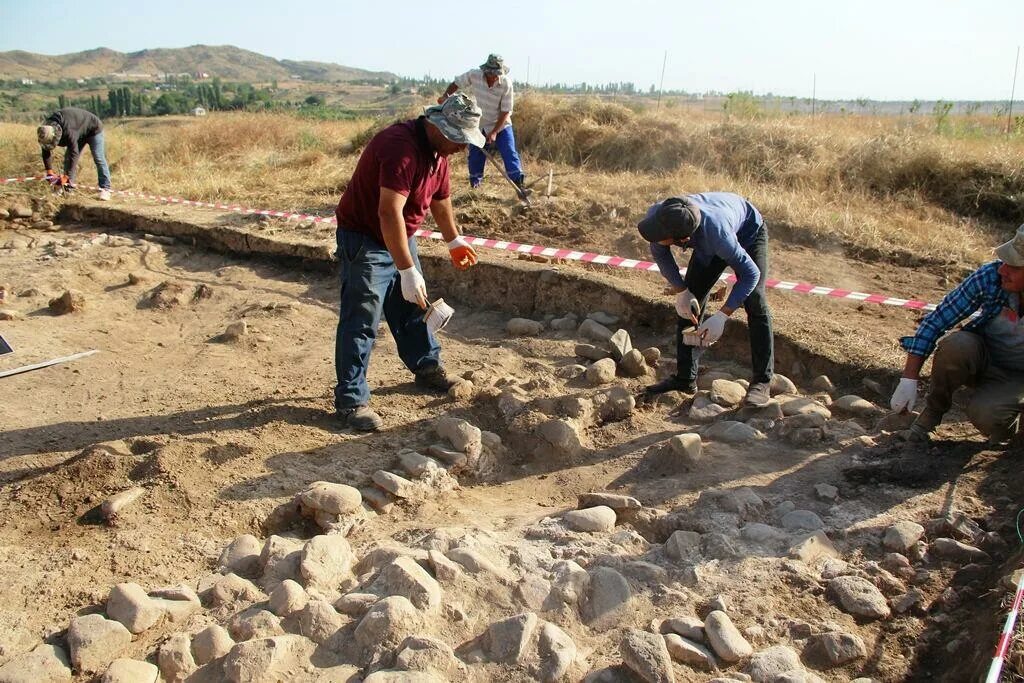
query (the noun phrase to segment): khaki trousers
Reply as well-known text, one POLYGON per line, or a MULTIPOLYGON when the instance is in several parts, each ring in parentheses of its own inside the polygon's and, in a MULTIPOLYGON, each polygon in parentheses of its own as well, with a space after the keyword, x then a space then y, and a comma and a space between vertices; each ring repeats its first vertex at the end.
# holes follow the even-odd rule
POLYGON ((966 408, 969 419, 984 435, 1000 440, 1013 437, 1021 429, 1021 414, 1024 409, 1024 373, 1008 371, 991 363, 983 337, 973 332, 955 331, 940 340, 934 354, 930 388, 926 397, 926 406, 918 421, 929 430, 936 426, 952 404, 953 393, 962 386, 972 386, 975 390, 966 408))

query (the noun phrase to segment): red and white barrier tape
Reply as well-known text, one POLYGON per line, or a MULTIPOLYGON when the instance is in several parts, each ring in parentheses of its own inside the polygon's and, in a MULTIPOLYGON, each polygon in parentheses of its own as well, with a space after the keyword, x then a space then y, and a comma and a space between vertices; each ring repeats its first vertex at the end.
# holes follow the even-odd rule
POLYGON ((1010 611, 1007 617, 994 654, 986 679, 986 683, 998 683, 1000 678, 1002 668, 1012 640, 1015 623, 1024 602, 1024 574, 1023 572, 1017 584, 1015 597, 1010 611))
MULTIPOLYGON (((466 235, 465 238, 471 245, 551 258, 578 261, 613 267, 661 273, 656 263, 623 257, 477 237, 466 235)), ((924 311, 935 310, 935 305, 927 302, 797 282, 767 279, 766 288, 817 295, 924 311)), ((110 190, 116 194, 167 203, 229 211, 240 213, 323 223, 337 223, 334 216, 322 216, 265 209, 256 209, 235 205, 199 201, 124 190, 110 190)), ((422 229, 415 232, 415 236, 441 240, 441 233, 422 229)), ((38 176, 3 179, 3 183, 25 182, 46 179, 38 176)), ((735 275, 724 275, 719 279, 730 284, 736 282, 735 275)))

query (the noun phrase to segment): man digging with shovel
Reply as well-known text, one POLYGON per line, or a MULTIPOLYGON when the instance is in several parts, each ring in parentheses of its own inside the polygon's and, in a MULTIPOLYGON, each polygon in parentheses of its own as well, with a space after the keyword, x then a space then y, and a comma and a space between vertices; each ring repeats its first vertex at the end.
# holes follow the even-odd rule
MULTIPOLYGON (((486 149, 497 148, 503 159, 506 178, 517 187, 517 193, 525 202, 529 193, 525 187, 525 177, 517 150, 511 119, 514 97, 512 81, 506 76, 509 70, 500 55, 491 54, 485 63, 455 78, 438 100, 439 104, 461 88, 469 91, 482 111, 481 126, 486 142, 486 149)), ((468 156, 470 187, 478 187, 482 182, 489 152, 482 148, 471 147, 468 156)))
POLYGON ((747 312, 753 374, 745 402, 752 405, 765 405, 770 399, 770 385, 773 374, 774 347, 772 321, 765 294, 768 257, 767 229, 762 216, 746 199, 733 193, 713 192, 669 198, 652 206, 638 225, 639 232, 649 242, 652 254, 668 284, 665 292, 676 296, 677 327, 677 371, 675 375, 645 388, 644 395, 649 397, 670 391, 695 392, 701 349, 717 342, 723 334, 726 321, 741 304, 747 312), (731 267, 738 279, 722 308, 701 322, 701 314, 707 304, 710 292, 727 265, 731 267), (684 281, 671 250, 672 246, 693 249, 684 281), (697 348, 686 341, 699 341, 697 348))
POLYGON ((383 420, 369 405, 370 393, 366 378, 370 357, 382 312, 394 337, 401 360, 415 376, 415 385, 436 393, 446 393, 452 384, 440 362, 440 345, 426 324, 427 294, 413 234, 420 227, 428 209, 447 242, 454 266, 463 270, 477 263, 476 251, 459 235, 451 205, 448 156, 462 151, 469 145, 481 147, 485 140, 479 129, 480 110, 459 93, 437 106, 428 107, 420 118, 394 124, 375 135, 365 148, 337 208, 337 253, 341 274, 340 316, 337 330, 335 360, 338 384, 335 389, 335 406, 340 420, 360 432, 380 430, 383 420))

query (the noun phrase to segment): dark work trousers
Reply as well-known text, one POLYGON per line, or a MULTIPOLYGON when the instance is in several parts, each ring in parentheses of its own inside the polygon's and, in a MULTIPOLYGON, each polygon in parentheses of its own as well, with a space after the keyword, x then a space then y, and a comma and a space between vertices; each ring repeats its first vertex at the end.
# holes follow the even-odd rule
MULTIPOLYGON (((752 259, 760 272, 760 277, 754 289, 742 304, 747 314, 752 363, 752 384, 772 381, 774 365, 774 346, 772 320, 766 297, 766 283, 768 268, 768 242, 767 229, 764 225, 755 236, 753 241, 745 250, 752 259)), ((710 291, 727 266, 726 262, 716 256, 703 266, 691 255, 685 279, 688 290, 700 301, 702 312, 707 305, 710 291)), ((682 332, 692 326, 689 320, 677 316, 677 376, 684 381, 691 382, 697 380, 699 365, 699 354, 694 354, 694 347, 683 344, 682 332)))

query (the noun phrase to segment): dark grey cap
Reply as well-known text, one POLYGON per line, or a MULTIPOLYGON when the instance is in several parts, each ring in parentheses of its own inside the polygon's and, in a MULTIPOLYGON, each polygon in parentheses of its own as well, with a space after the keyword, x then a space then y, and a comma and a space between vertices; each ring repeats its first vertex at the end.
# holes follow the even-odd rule
POLYGON ((667 239, 682 239, 690 237, 700 224, 701 218, 701 211, 689 198, 671 197, 651 207, 644 219, 639 222, 637 227, 642 237, 650 242, 657 242, 667 239))

